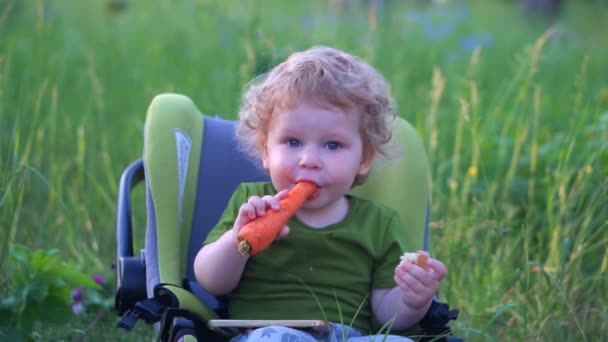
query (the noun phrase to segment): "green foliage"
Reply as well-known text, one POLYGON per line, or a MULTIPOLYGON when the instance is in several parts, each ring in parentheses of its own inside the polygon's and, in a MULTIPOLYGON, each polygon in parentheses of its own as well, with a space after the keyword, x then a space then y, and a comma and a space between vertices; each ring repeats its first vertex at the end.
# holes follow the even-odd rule
POLYGON ((24 340, 30 338, 36 322, 52 324, 60 324, 69 322, 74 316, 70 307, 70 295, 73 288, 77 286, 83 286, 93 289, 102 289, 99 285, 86 275, 78 271, 74 265, 62 259, 57 249, 45 250, 32 250, 22 245, 10 244, 9 258, 5 264, 3 278, 6 282, 3 287, 8 289, 8 294, 0 301, 0 324, 9 340, 24 340))
POLYGON ((107 312, 113 309, 114 303, 114 288, 111 283, 105 281, 105 280, 101 275, 97 274, 90 278, 99 286, 92 288, 81 287, 75 288, 72 292, 72 309, 76 315, 80 315, 84 313, 90 313, 107 312))
MULTIPOLYGON (((250 79, 282 60, 292 51, 320 44, 330 45, 353 52, 377 67, 391 83, 399 114, 414 124, 424 139, 431 162, 433 180, 431 250, 449 269, 439 296, 461 310, 461 317, 452 324, 457 334, 471 340, 608 340, 608 149, 607 7, 598 1, 563 1, 564 9, 552 22, 522 16, 514 1, 449 1, 439 4, 429 1, 345 1, 346 7, 331 7, 343 1, 222 1, 218 0, 146 1, 110 0, 73 1, 5 0, 0 2, 0 246, 18 242, 42 250, 59 247, 75 269, 90 269, 94 274, 107 272, 115 251, 114 219, 117 182, 123 168, 141 155, 143 123, 147 106, 154 95, 167 91, 188 94, 205 114, 235 118, 242 90, 250 79)), ((100 340, 139 339, 146 333, 124 335, 114 329, 115 319, 102 320, 108 327, 90 332, 86 321, 108 305, 109 291, 102 288, 100 306, 84 292, 85 315, 77 316, 68 328, 71 333, 59 333, 43 324, 33 328, 40 336, 64 339, 74 331, 87 331, 100 340)), ((135 190, 133 203, 136 250, 142 245, 145 214, 143 190, 135 190)), ((16 296, 11 277, 3 277, 0 289, 16 296)), ((2 272, 9 269, 6 246, 0 252, 2 272)), ((44 287, 32 290, 32 301, 45 293, 44 287)))

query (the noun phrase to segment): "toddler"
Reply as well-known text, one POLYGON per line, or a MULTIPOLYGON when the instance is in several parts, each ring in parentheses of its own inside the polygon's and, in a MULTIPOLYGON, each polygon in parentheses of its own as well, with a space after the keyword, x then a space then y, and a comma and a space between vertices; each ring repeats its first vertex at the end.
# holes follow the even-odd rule
MULTIPOLYGON (((370 341, 379 326, 390 326, 393 331, 405 330, 420 321, 427 311, 447 268, 438 260, 429 257, 426 268, 410 263, 397 264, 405 248, 406 237, 399 215, 392 209, 348 193, 351 188, 365 182, 375 156, 386 153, 385 148, 390 139, 389 123, 394 115, 388 85, 384 78, 367 63, 348 53, 330 47, 316 47, 290 55, 288 59, 251 83, 243 97, 237 134, 241 147, 252 156, 259 158, 272 182, 241 184, 234 193, 224 213, 195 258, 195 275, 201 286, 211 293, 228 296, 228 314, 231 319, 322 319, 333 323, 333 333, 324 340, 370 341), (271 210, 279 210, 279 202, 294 185, 301 181, 314 182, 318 188, 289 221, 268 249, 253 256, 240 254, 237 248, 237 234, 244 225, 271 210)), ((262 328, 235 337, 236 341, 279 340, 317 341, 323 338, 301 330, 275 326, 262 328)), ((378 340, 408 340, 395 335, 381 335, 378 340)))

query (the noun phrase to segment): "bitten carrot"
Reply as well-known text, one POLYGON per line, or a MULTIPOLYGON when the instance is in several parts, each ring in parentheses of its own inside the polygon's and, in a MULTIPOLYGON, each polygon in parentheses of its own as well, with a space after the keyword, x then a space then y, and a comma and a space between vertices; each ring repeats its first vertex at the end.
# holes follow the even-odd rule
POLYGON ((241 229, 237 237, 238 241, 238 249, 243 255, 248 254, 255 255, 266 249, 272 242, 287 222, 296 212, 300 208, 307 198, 311 196, 317 189, 316 184, 307 181, 297 183, 295 187, 290 190, 284 198, 280 200, 280 210, 270 210, 264 215, 250 222, 241 229))

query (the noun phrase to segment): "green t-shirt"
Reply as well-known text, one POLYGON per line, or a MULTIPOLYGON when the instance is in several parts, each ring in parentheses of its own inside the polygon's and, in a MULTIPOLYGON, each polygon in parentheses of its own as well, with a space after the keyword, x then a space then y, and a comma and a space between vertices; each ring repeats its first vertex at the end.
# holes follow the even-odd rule
MULTIPOLYGON (((228 295, 228 314, 231 319, 324 319, 353 326, 363 332, 371 332, 373 317, 370 302, 371 290, 375 288, 391 288, 395 286, 393 275, 400 256, 405 250, 405 230, 396 211, 355 196, 349 196, 350 207, 347 215, 342 221, 319 230, 308 226, 294 216, 287 222, 291 232, 284 238, 273 242, 267 250, 249 258, 240 282, 236 289, 228 295)), ((213 242, 232 227, 240 206, 254 195, 262 196, 277 193, 271 183, 244 183, 237 188, 219 222, 210 233, 205 243, 213 242)))

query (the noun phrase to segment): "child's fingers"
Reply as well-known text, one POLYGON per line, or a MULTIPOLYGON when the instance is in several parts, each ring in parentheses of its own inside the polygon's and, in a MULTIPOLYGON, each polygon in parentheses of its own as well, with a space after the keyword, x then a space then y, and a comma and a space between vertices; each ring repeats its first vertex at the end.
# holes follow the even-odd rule
POLYGON ((428 252, 423 250, 418 250, 417 253, 424 255, 424 265, 422 265, 433 277, 435 279, 439 281, 446 275, 447 269, 443 263, 438 260, 432 258, 428 252))
POLYGON ((429 286, 429 278, 425 270, 420 267, 413 264, 403 264, 395 270, 395 273, 413 290, 418 292, 429 286))
POLYGON ((286 227, 283 227, 277 236, 277 239, 281 239, 288 235, 289 233, 289 227, 285 226, 286 227))
POLYGON ((394 275, 394 280, 398 287, 402 288, 406 286, 406 285, 401 277, 398 276, 396 272, 394 275))
POLYGON ((247 202, 243 204, 242 204, 239 210, 239 216, 246 217, 250 220, 254 220, 257 216, 255 207, 251 204, 252 203, 247 202))
POLYGON ((441 262, 435 259, 430 258, 427 263, 429 267, 429 270, 432 275, 435 279, 439 281, 443 279, 443 278, 447 272, 447 269, 445 265, 441 262))
POLYGON ((279 210, 280 208, 280 206, 279 199, 278 199, 274 196, 267 195, 267 196, 262 197, 262 199, 268 208, 272 209, 273 210, 279 210))
POLYGON ((407 262, 403 262, 405 263, 400 263, 397 267, 398 270, 399 268, 402 272, 406 273, 410 273, 414 276, 421 279, 425 277, 427 271, 430 267, 427 266, 423 267, 419 265, 413 263, 407 262))
POLYGON ((277 200, 280 200, 286 197, 289 191, 288 189, 285 189, 280 191, 274 196, 277 200))
MULTIPOLYGON (((239 217, 246 217, 248 221, 256 219, 257 217, 264 216, 269 208, 273 210, 280 210, 280 199, 286 196, 288 191, 284 190, 274 196, 268 195, 261 197, 257 196, 253 196, 249 198, 247 202, 242 205, 239 210, 239 217)), ((248 222, 241 222, 242 224, 246 224, 248 222)))
POLYGON ((416 308, 422 306, 427 299, 432 297, 427 288, 415 278, 408 274, 400 274, 401 270, 394 273, 394 279, 401 292, 401 296, 406 305, 416 308))
POLYGON ((416 265, 410 263, 406 263, 398 266, 395 270, 395 276, 401 278, 403 285, 400 287, 406 291, 412 292, 424 296, 431 295, 436 292, 439 286, 439 280, 438 280, 434 270, 430 267, 424 269, 416 265))
POLYGON ((254 207, 256 215, 261 216, 265 215, 267 206, 266 202, 261 198, 257 196, 253 196, 249 198, 248 203, 254 207))
POLYGON ((422 254, 424 254, 428 257, 430 257, 430 255, 427 251, 423 250, 419 250, 415 253, 422 254))
POLYGON ((401 291, 401 296, 406 304, 415 308, 422 307, 432 298, 438 287, 438 282, 433 280, 425 270, 413 264, 409 264, 408 266, 395 268, 394 280, 401 291), (423 278, 418 278, 419 274, 424 274, 423 278))

